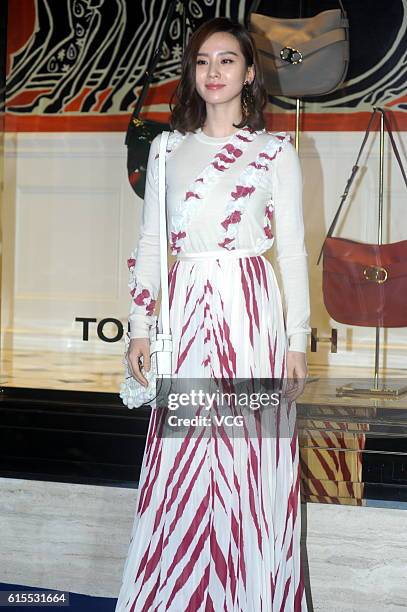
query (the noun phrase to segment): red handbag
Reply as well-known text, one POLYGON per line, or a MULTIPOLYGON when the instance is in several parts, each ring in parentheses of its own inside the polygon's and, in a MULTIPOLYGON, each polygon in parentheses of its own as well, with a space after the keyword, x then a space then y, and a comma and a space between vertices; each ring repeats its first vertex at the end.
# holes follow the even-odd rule
MULTIPOLYGON (((317 266, 323 253, 323 296, 325 307, 332 318, 338 322, 351 325, 373 327, 407 327, 407 240, 386 244, 369 244, 343 238, 331 237, 350 187, 359 168, 357 164, 367 140, 377 109, 373 110, 363 142, 337 211, 323 244, 317 262, 317 266)), ((407 187, 407 179, 386 113, 382 110, 384 120, 396 158, 407 187)))

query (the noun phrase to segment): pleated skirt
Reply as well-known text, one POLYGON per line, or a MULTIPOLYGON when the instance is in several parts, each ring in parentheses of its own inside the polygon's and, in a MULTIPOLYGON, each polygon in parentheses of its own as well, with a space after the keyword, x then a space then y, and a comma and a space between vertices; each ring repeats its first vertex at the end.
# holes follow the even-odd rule
MULTIPOLYGON (((284 612, 307 612, 301 557, 300 473, 295 401, 281 400, 275 409, 250 410, 233 407, 233 413, 246 411, 245 426, 187 426, 171 435, 165 435, 169 411, 153 404, 136 499, 135 515, 116 612, 284 612)), ((213 252, 184 255, 173 264, 169 273, 170 319, 173 338, 173 378, 204 379, 219 390, 224 381, 235 379, 283 379, 286 374, 287 340, 280 290, 271 264, 263 255, 254 255, 241 249, 229 256, 215 257, 213 252)), ((217 412, 216 406, 202 411, 207 416, 217 412)))

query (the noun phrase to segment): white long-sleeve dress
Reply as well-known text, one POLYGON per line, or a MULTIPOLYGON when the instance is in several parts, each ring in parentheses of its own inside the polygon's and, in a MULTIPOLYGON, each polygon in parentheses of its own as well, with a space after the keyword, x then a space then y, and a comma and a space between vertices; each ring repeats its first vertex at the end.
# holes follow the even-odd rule
MULTIPOLYGON (((309 290, 302 206, 302 174, 298 156, 288 133, 253 132, 246 127, 225 138, 209 137, 199 129, 184 135, 174 130, 169 137, 166 162, 167 226, 170 248, 176 259, 169 272, 170 320, 173 343, 173 376, 188 379, 209 379, 219 385, 222 380, 283 378, 286 374, 287 350, 306 352, 310 313, 309 290), (275 241, 286 304, 284 308, 273 267, 263 255, 275 241)), ((185 612, 283 612, 306 612, 306 606, 300 548, 300 472, 295 402, 283 401, 276 410, 256 411, 261 415, 253 432, 210 425, 202 428, 206 436, 194 435, 192 427, 181 435, 161 436, 165 411, 153 407, 141 469, 134 522, 116 612, 160 611, 185 612)), ((132 306, 129 317, 131 337, 147 337, 160 286, 158 172, 159 135, 152 141, 148 163, 142 222, 137 250, 130 257, 132 306)))

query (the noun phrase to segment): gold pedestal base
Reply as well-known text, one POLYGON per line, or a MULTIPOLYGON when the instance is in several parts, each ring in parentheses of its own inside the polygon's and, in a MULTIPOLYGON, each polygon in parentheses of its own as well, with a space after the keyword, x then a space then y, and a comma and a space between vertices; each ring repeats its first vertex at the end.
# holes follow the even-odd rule
POLYGON ((377 388, 367 381, 365 386, 354 386, 357 383, 352 383, 345 385, 336 388, 337 393, 335 394, 339 397, 344 396, 365 396, 378 397, 397 398, 407 392, 407 384, 395 383, 390 387, 385 384, 380 385, 377 388))

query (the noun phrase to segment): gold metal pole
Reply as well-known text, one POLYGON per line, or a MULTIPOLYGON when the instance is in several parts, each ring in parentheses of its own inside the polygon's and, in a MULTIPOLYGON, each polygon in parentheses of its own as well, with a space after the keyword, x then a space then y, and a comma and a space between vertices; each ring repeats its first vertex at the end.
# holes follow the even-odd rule
MULTIPOLYGON (((295 147, 298 154, 299 154, 299 142, 300 126, 301 110, 303 110, 302 102, 300 98, 296 98, 296 109, 295 132, 295 147)), ((320 379, 316 376, 307 376, 306 382, 308 383, 320 379)))
MULTIPOLYGON (((380 246, 383 242, 382 238, 383 222, 383 196, 384 174, 384 113, 382 109, 378 109, 380 113, 380 139, 379 162, 379 197, 378 220, 378 232, 377 241, 380 246)), ((375 361, 374 382, 374 389, 377 390, 379 382, 379 361, 380 339, 380 327, 376 327, 375 361)))
POLYGON ((299 152, 299 143, 300 123, 301 102, 301 99, 297 97, 296 102, 296 113, 295 134, 295 147, 297 151, 298 154, 299 152))

